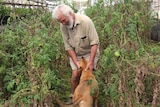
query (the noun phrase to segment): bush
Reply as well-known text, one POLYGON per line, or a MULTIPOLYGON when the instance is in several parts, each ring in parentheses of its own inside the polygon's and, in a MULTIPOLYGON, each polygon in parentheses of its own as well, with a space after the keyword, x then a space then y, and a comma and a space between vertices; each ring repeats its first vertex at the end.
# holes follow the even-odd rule
MULTIPOLYGON (((159 43, 152 42, 149 38, 150 34, 150 29, 153 24, 153 19, 151 16, 151 12, 147 10, 147 5, 143 2, 137 5, 128 1, 127 3, 122 3, 111 6, 104 6, 103 2, 99 1, 96 5, 91 7, 86 10, 86 14, 93 19, 101 42, 100 46, 101 56, 98 65, 98 69, 95 73, 100 88, 99 101, 99 107, 116 107, 157 106, 159 102, 159 72, 160 59, 159 54, 160 52, 159 43)), ((18 15, 13 14, 13 19, 12 24, 9 20, 4 32, 0 34, 0 74, 1 74, 0 78, 3 82, 0 84, 2 91, 0 95, 1 100, 0 104, 5 104, 9 106, 16 107, 26 106, 31 107, 35 104, 38 106, 44 106, 46 103, 49 107, 53 106, 52 100, 54 95, 58 94, 64 101, 70 90, 69 79, 71 75, 71 70, 68 61, 68 57, 64 49, 62 38, 58 23, 51 18, 51 13, 44 11, 38 11, 29 12, 29 17, 20 20, 14 19, 18 15)))

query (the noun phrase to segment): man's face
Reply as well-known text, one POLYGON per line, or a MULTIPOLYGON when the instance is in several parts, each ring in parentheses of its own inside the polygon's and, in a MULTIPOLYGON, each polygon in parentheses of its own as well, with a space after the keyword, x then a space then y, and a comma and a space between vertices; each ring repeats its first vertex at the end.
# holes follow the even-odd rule
POLYGON ((58 18, 58 21, 69 28, 72 28, 73 26, 73 19, 71 15, 67 16, 66 16, 62 14, 60 14, 58 18))

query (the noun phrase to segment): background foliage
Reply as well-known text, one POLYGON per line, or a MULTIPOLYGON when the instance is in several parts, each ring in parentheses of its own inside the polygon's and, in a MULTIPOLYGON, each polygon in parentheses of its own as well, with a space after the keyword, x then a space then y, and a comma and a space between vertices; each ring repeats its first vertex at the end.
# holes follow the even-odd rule
MULTIPOLYGON (((150 30, 155 21, 151 16, 152 12, 148 9, 148 5, 144 2, 138 3, 129 2, 117 4, 113 6, 104 6, 103 2, 99 1, 96 5, 87 9, 86 13, 94 22, 99 35, 101 44, 100 47, 101 55, 98 64, 98 70, 94 73, 97 79, 100 87, 99 104, 100 107, 138 107, 136 106, 145 107, 158 107, 160 100, 159 90, 160 82, 160 70, 159 66, 160 55, 159 57, 160 48, 159 43, 150 40, 150 30)), ((71 74, 71 70, 68 62, 68 58, 67 54, 64 50, 63 42, 61 36, 59 25, 56 21, 51 18, 51 13, 46 10, 29 10, 21 9, 17 11, 8 10, 4 9, 4 14, 8 14, 9 11, 10 18, 8 18, 5 28, 0 34, 0 91, 0 105, 6 107, 56 107, 54 100, 54 96, 58 94, 63 101, 68 97, 70 90, 70 85, 69 83, 71 74), (23 13, 25 14, 18 14, 23 13)))

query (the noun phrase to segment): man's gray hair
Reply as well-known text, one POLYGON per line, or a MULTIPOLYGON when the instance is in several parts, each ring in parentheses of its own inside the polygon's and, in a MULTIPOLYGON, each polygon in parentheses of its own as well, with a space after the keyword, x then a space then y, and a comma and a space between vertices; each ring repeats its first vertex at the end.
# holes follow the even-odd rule
POLYGON ((74 12, 71 7, 67 6, 69 5, 62 4, 57 6, 56 6, 53 11, 52 13, 52 17, 58 19, 60 13, 62 13, 66 16, 69 16, 70 13, 74 13, 74 12))

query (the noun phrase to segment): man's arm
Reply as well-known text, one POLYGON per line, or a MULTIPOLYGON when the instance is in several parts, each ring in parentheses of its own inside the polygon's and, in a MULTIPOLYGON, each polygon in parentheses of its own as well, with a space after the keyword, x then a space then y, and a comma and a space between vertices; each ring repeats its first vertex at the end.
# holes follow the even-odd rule
POLYGON ((94 66, 94 61, 96 54, 98 46, 97 44, 93 45, 92 45, 91 49, 90 58, 86 68, 86 71, 88 69, 93 70, 94 66))
POLYGON ((74 50, 67 50, 67 51, 69 55, 72 59, 76 66, 79 68, 80 66, 75 53, 74 50))

